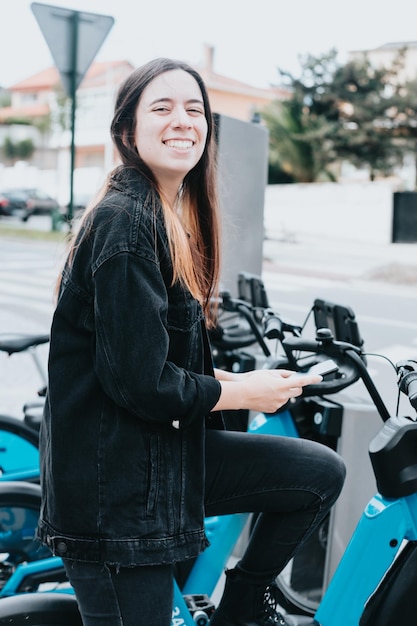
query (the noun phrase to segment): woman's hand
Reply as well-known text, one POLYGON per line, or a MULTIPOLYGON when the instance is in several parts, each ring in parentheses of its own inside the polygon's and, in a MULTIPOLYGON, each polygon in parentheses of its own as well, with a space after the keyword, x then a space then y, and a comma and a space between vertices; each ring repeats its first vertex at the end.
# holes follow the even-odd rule
POLYGON ((216 378, 220 381, 222 390, 218 403, 212 409, 219 410, 246 409, 268 413, 273 413, 285 404, 292 398, 302 395, 303 387, 310 384, 316 384, 322 381, 322 376, 314 374, 301 374, 288 370, 277 369, 273 370, 256 370, 239 374, 215 370, 216 378))

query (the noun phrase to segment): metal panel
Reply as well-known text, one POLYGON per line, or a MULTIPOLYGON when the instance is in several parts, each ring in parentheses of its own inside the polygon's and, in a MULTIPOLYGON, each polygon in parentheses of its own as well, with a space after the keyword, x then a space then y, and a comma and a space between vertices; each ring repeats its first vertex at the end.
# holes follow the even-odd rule
POLYGON ((267 181, 268 163, 268 130, 259 124, 246 122, 215 113, 216 131, 218 146, 218 171, 223 234, 222 255, 222 289, 228 289, 235 297, 237 293, 237 275, 242 271, 262 275, 264 228, 264 198, 267 181))
POLYGON ((417 192, 406 191, 404 192, 395 192, 393 195, 394 200, 393 213, 393 232, 392 239, 393 243, 410 243, 417 242, 417 192))

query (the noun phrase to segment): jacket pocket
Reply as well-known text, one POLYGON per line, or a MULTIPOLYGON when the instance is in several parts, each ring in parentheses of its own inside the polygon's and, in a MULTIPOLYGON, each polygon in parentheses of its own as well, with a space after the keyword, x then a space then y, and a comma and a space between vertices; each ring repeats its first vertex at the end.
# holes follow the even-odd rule
POLYGON ((199 302, 192 297, 190 293, 182 290, 172 288, 169 298, 169 306, 167 320, 167 329, 170 337, 168 359, 172 361, 180 367, 194 371, 196 362, 199 362, 199 345, 201 341, 200 332, 201 321, 204 316, 199 302))
POLYGON ((173 286, 169 293, 169 304, 167 320, 168 329, 173 331, 186 332, 190 332, 197 322, 204 318, 200 303, 188 292, 181 288, 173 286))

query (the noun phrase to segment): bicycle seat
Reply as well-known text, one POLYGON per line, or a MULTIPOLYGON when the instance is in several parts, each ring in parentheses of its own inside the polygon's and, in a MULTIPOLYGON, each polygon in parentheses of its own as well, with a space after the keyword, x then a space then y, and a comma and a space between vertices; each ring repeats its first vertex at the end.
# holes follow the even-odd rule
POLYGON ((75 596, 71 594, 52 592, 43 592, 41 593, 24 593, 13 596, 1 598, 0 605, 0 617, 1 623, 28 624, 65 624, 73 626, 82 626, 82 622, 75 596))
POLYGON ((9 356, 14 353, 22 352, 32 347, 47 343, 50 338, 48 334, 26 335, 10 335, 6 334, 4 335, 0 335, 0 350, 9 354, 9 356))

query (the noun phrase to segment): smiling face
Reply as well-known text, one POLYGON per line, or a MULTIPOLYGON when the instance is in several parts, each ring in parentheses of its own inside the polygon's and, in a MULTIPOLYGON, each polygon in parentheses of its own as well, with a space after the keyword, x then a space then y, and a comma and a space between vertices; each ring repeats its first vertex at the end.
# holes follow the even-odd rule
POLYGON ((204 151, 208 128, 202 95, 198 83, 189 73, 183 70, 171 70, 158 76, 150 82, 143 92, 136 110, 135 144, 141 158, 151 170, 161 188, 175 195, 186 174, 198 163, 204 151))

